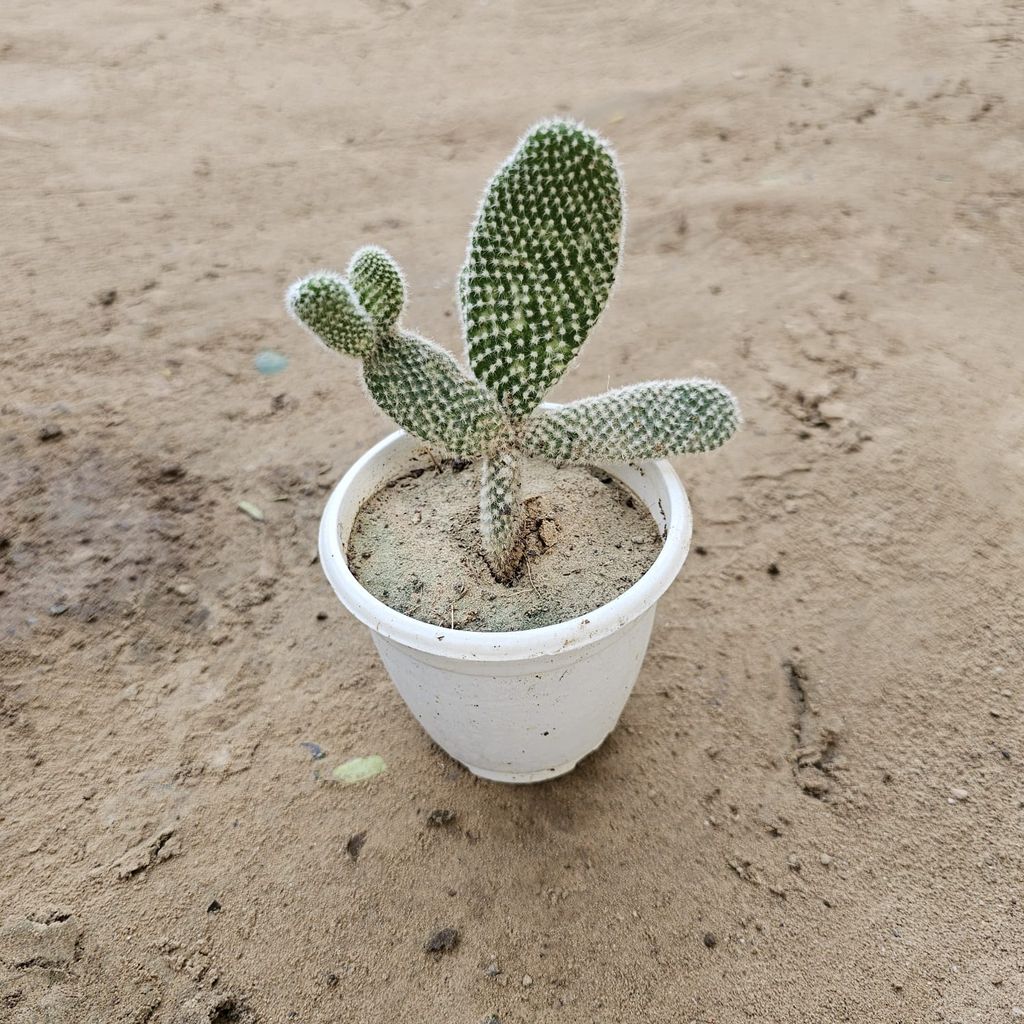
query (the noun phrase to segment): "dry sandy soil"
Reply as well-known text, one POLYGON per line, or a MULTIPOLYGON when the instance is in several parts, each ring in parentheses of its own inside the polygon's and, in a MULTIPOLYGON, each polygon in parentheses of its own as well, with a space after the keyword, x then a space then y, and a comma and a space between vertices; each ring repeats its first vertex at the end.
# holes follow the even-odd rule
POLYGON ((1024 703, 1022 699, 1024 134, 1024 7, 1019 0, 586 2, 7 0, 0 37, 3 300, 0 637, 0 1018, 5 1022, 460 1022, 873 1022, 1009 1022, 1024 1015, 1024 703), (609 312, 555 397, 574 397, 640 378, 692 373, 725 380, 744 401, 747 428, 720 453, 678 463, 694 499, 698 549, 663 602, 645 670, 616 734, 569 778, 521 790, 477 782, 429 743, 393 692, 365 633, 338 607, 314 561, 316 522, 328 487, 388 426, 363 397, 353 365, 316 347, 283 316, 283 287, 308 268, 343 265, 355 245, 376 240, 397 254, 412 280, 411 325, 457 348, 452 286, 479 189, 523 128, 549 112, 573 112, 617 143, 632 198, 625 271, 609 312), (355 787, 317 779, 345 758, 379 753, 389 771, 355 787), (252 363, 263 348, 286 354, 288 369, 266 377, 252 363), (423 942, 443 926, 459 930, 454 950, 430 955, 423 942), (266 511, 261 523, 238 510, 243 499, 266 511), (430 811, 452 810, 454 821, 431 828, 430 811), (365 831, 357 860, 345 847, 365 831))

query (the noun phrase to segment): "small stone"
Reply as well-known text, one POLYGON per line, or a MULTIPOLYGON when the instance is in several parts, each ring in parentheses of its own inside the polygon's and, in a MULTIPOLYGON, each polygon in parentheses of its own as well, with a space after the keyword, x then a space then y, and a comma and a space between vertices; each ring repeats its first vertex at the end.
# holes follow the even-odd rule
POLYGON ((483 1020, 482 1024, 501 1024, 499 1017, 495 1014, 492 1014, 483 1020))
POLYGON ((451 824, 456 819, 456 812, 449 809, 435 809, 428 814, 426 821, 428 826, 438 828, 451 824))
POLYGON ((45 442, 56 440, 63 436, 63 429, 59 426, 52 424, 45 424, 39 429, 37 437, 40 441, 45 442))
POLYGON ((801 787, 805 792, 814 797, 819 799, 828 794, 831 790, 831 784, 827 778, 820 776, 805 773, 800 780, 801 787))
POLYGON ((955 787, 950 789, 950 795, 953 800, 957 802, 967 801, 969 799, 970 795, 969 791, 963 788, 955 787))
POLYGON ((222 907, 221 903, 217 899, 213 899, 207 906, 207 914, 215 914, 221 912, 222 907))
POLYGON ((532 976, 528 974, 524 974, 522 978, 522 987, 528 987, 532 986, 533 982, 532 976))
POLYGON ((825 853, 821 853, 819 859, 819 861, 822 866, 829 866, 832 862, 833 858, 829 855, 825 853))
POLYGON ((286 369, 288 365, 288 358, 282 354, 272 350, 266 350, 261 352, 254 358, 253 363, 254 368, 260 373, 264 375, 274 375, 286 369))
POLYGON ((190 583, 182 583, 175 586, 174 590, 179 596, 186 597, 190 596, 196 589, 195 585, 190 583))
POLYGON ((48 608, 48 615, 55 617, 60 616, 64 614, 68 611, 69 605, 62 603, 55 603, 48 608))
POLYGON ((840 401, 832 399, 828 399, 819 403, 818 410, 821 417, 828 422, 839 422, 851 418, 851 414, 846 404, 840 401))
POLYGON ((158 471, 158 479, 162 482, 171 482, 180 478, 185 475, 185 470, 180 464, 174 463, 168 463, 161 466, 158 471))
POLYGON ((351 836, 346 843, 346 853, 351 860, 356 861, 365 843, 367 835, 366 831, 362 831, 351 836))
POLYGON ((709 949, 716 948, 718 940, 714 934, 710 932, 705 932, 702 940, 705 947, 709 949))
POLYGON ((497 962, 492 962, 484 968, 484 973, 487 977, 494 978, 498 976, 502 973, 500 968, 497 962))
POLYGON ((777 577, 780 573, 779 565, 775 562, 770 562, 766 570, 769 576, 777 577))
POLYGON ((989 715, 994 718, 998 719, 1002 717, 1001 711, 994 709, 989 709, 989 715))
POLYGON ((237 508, 255 521, 262 523, 265 519, 264 513, 259 507, 248 501, 244 500, 238 502, 237 508))
POLYGON ((546 547, 551 547, 556 544, 558 537, 558 528, 553 520, 546 519, 541 522, 539 529, 540 539, 546 547))
POLYGON ((426 952, 439 954, 451 952, 457 945, 459 941, 459 931, 452 927, 446 927, 438 931, 428 938, 424 946, 426 952))
POLYGON ((787 858, 787 864, 790 870, 797 872, 801 871, 802 864, 799 858, 794 854, 790 854, 787 858))

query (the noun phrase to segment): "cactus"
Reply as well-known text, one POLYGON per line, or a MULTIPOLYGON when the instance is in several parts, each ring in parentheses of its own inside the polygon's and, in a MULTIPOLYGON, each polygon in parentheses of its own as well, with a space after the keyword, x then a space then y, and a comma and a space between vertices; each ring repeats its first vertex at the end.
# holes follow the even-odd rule
POLYGON ((362 360, 366 388, 382 410, 409 433, 456 457, 479 457, 481 464, 480 523, 483 553, 495 577, 504 583, 515 579, 522 556, 523 512, 520 496, 524 455, 567 464, 602 460, 633 461, 712 450, 727 441, 741 421, 736 400, 724 386, 704 379, 659 381, 630 386, 551 409, 538 408, 543 396, 564 374, 605 307, 622 251, 624 200, 618 166, 609 145, 579 123, 553 119, 534 126, 489 183, 473 226, 457 289, 471 375, 445 349, 398 326, 405 303, 405 282, 399 267, 385 250, 370 245, 355 252, 344 277, 323 271, 299 280, 288 290, 287 305, 293 316, 327 346, 362 360))

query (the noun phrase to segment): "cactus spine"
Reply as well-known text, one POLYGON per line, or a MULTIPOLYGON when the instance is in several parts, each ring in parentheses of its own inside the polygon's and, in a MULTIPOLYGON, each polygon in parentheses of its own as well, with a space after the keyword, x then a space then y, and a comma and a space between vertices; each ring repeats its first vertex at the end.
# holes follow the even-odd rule
POLYGON ((609 145, 593 133, 571 121, 549 120, 535 126, 489 182, 471 233, 457 288, 471 376, 444 349, 398 326, 406 298, 402 271, 384 249, 367 245, 355 253, 344 277, 324 271, 301 279, 288 290, 287 309, 328 347, 362 359, 365 384, 374 401, 403 429, 455 457, 481 457, 480 524, 483 552, 496 578, 509 583, 519 571, 523 517, 520 495, 522 455, 569 463, 599 460, 635 461, 712 450, 728 440, 740 422, 737 400, 720 384, 702 379, 659 381, 621 388, 550 410, 537 409, 547 390, 564 374, 603 310, 613 285, 622 250, 624 201, 619 170, 609 145))

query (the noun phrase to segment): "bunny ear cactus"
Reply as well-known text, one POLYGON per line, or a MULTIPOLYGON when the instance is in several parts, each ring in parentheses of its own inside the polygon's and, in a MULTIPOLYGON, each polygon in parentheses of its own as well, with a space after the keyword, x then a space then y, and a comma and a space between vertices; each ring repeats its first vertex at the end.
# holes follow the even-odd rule
POLYGON ((387 251, 370 246, 357 250, 344 277, 324 271, 301 279, 288 290, 287 305, 294 317, 329 347, 362 360, 366 388, 380 407, 406 431, 454 456, 481 458, 480 523, 483 552, 496 579, 510 583, 520 569, 524 524, 521 483, 524 455, 573 464, 600 460, 633 461, 712 450, 728 440, 741 421, 737 401, 725 387, 710 380, 673 380, 634 385, 548 410, 538 408, 543 396, 564 374, 602 312, 612 288, 622 249, 624 202, 620 175, 612 150, 600 137, 572 121, 552 120, 535 125, 489 183, 472 229, 458 291, 471 377, 446 350, 398 326, 405 301, 405 280, 387 251))

